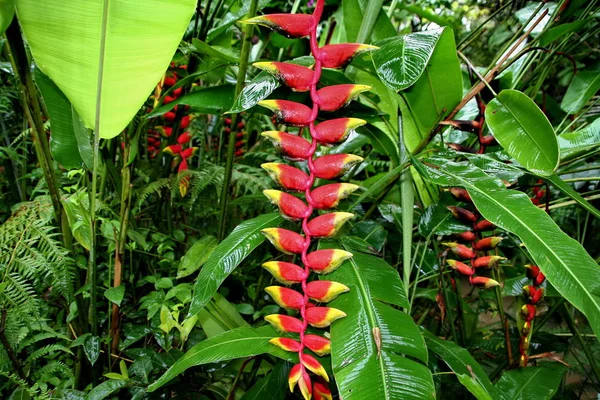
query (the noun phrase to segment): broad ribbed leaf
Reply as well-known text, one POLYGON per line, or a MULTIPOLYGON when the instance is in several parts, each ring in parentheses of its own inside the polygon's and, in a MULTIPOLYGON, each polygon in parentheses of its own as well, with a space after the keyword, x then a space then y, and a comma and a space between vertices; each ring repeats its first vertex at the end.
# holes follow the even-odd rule
MULTIPOLYGON (((341 4, 343 16, 343 23, 345 28, 346 42, 356 42, 358 39, 358 35, 365 17, 368 12, 377 12, 377 10, 368 10, 369 7, 373 7, 373 1, 365 0, 343 0, 341 4)), ((379 11, 371 33, 370 37, 364 38, 366 43, 370 43, 374 40, 378 40, 396 35, 396 29, 381 6, 382 0, 379 3, 379 11)))
POLYGON ((550 123, 544 114, 532 100, 521 92, 514 90, 504 90, 488 104, 485 113, 486 121, 495 138, 509 154, 528 170, 540 175, 547 176, 552 174, 559 162, 559 151, 556 136, 550 123))
POLYGON ((590 125, 583 129, 573 132, 567 132, 558 136, 558 142, 560 150, 561 161, 565 161, 586 153, 591 150, 597 149, 600 144, 600 118, 596 118, 590 125))
POLYGON ((170 111, 178 104, 188 105, 200 112, 208 114, 220 114, 231 106, 234 96, 234 85, 224 84, 200 89, 184 95, 169 103, 160 106, 147 115, 147 118, 150 118, 162 115, 170 111))
POLYGON ((564 365, 557 363, 545 363, 538 367, 530 367, 505 371, 496 385, 500 400, 543 400, 552 399, 558 388, 567 369, 564 365))
POLYGON ((413 85, 422 75, 429 61, 440 38, 444 33, 452 35, 452 29, 439 29, 413 33, 386 39, 375 44, 381 48, 373 54, 373 61, 377 72, 382 81, 392 89, 396 91, 403 90, 413 85))
POLYGON ((600 63, 597 63, 578 72, 573 78, 561 103, 561 109, 570 114, 576 114, 581 111, 586 104, 599 89, 600 91, 600 63))
POLYGON ((477 400, 494 400, 485 388, 481 384, 477 379, 470 375, 466 374, 457 374, 457 378, 462 385, 466 388, 474 395, 477 400))
POLYGON ((157 380, 149 386, 148 391, 152 392, 159 388, 189 368, 195 366, 262 354, 269 353, 273 354, 286 360, 297 361, 297 355, 283 351, 269 342, 270 339, 281 336, 272 326, 264 326, 260 328, 241 327, 221 334, 205 340, 194 346, 180 358, 157 380))
POLYGON ((435 203, 435 204, 427 208, 423 214, 422 214, 418 224, 419 233, 425 237, 429 237, 434 234, 441 235, 448 235, 465 231, 471 228, 467 225, 454 218, 443 203, 435 203))
POLYGON ((177 278, 183 278, 195 272, 205 263, 212 252, 218 244, 218 239, 211 235, 207 235, 193 244, 187 251, 180 261, 177 273, 177 278))
POLYGON ((288 375, 291 368, 291 364, 283 361, 281 361, 273 367, 272 371, 253 386, 242 396, 241 400, 262 400, 266 399, 273 400, 284 400, 288 390, 288 375))
MULTIPOLYGON (((422 336, 410 316, 394 307, 408 307, 408 302, 398 273, 380 258, 359 253, 355 253, 353 258, 342 265, 335 272, 323 278, 346 284, 351 290, 332 302, 331 306, 343 310, 348 316, 335 322, 331 328, 332 352, 332 365, 341 398, 345 400, 416 399, 436 398, 431 372, 426 366, 403 356, 407 355, 427 363, 427 350, 422 336)), ((328 243, 322 242, 321 247, 335 247, 328 243)))
POLYGON ((194 315, 200 311, 213 296, 221 284, 238 265, 259 245, 265 240, 265 236, 261 234, 261 230, 279 225, 283 220, 279 214, 275 213, 269 213, 243 222, 235 228, 233 232, 218 245, 211 254, 198 276, 195 284, 193 297, 188 315, 194 315))
POLYGON ((36 62, 40 69, 53 80, 71 102, 88 128, 93 128, 98 118, 100 137, 111 138, 117 135, 124 129, 146 100, 168 66, 188 25, 196 5, 196 0, 148 0, 141 8, 138 0, 111 1, 107 0, 17 0, 17 9, 20 22, 36 62))
POLYGON ((8 28, 13 18, 15 9, 15 0, 0 0, 0 35, 3 35, 4 31, 8 28))
POLYGON ((507 190, 502 182, 485 174, 482 170, 468 164, 454 162, 439 158, 429 158, 426 165, 413 158, 415 165, 426 178, 439 185, 446 186, 460 186, 467 189, 476 207, 483 217, 500 227, 515 234, 521 239, 534 261, 561 295, 586 315, 593 330, 600 335, 600 268, 579 243, 565 234, 545 212, 532 204, 526 194, 512 190, 507 190))
POLYGON ((228 113, 238 113, 246 110, 254 106, 259 102, 267 98, 274 90, 280 86, 279 82, 272 74, 262 71, 251 81, 245 86, 237 98, 234 104, 228 113))
POLYGON ((466 374, 473 377, 480 387, 484 389, 488 396, 495 399, 495 389, 489 378, 481 366, 471 355, 466 349, 459 346, 454 342, 443 340, 433 334, 425 329, 421 329, 429 350, 436 354, 457 374, 466 374))

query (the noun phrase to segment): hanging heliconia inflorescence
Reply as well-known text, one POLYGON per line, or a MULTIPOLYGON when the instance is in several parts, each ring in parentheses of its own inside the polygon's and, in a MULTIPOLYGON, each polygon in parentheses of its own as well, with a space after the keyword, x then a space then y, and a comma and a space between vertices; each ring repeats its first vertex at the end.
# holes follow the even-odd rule
POLYGON ((330 273, 353 255, 349 252, 333 249, 309 251, 313 239, 333 236, 353 215, 345 212, 333 212, 311 218, 314 211, 334 208, 343 199, 359 187, 346 183, 334 183, 312 188, 316 178, 331 180, 343 174, 363 159, 349 154, 336 154, 313 158, 318 144, 331 145, 343 141, 352 130, 367 122, 354 118, 340 118, 316 123, 320 111, 334 111, 343 107, 361 92, 369 90, 369 86, 348 84, 317 88, 323 68, 342 68, 359 54, 377 47, 360 44, 337 44, 318 47, 316 31, 323 12, 324 0, 318 0, 313 14, 274 14, 255 17, 243 22, 266 26, 290 38, 310 37, 310 49, 315 60, 314 69, 285 62, 259 62, 255 66, 274 75, 294 91, 310 92, 312 107, 286 100, 265 100, 258 104, 273 111, 277 120, 283 124, 300 128, 299 134, 275 131, 262 132, 262 136, 269 139, 288 159, 307 162, 309 174, 287 164, 267 163, 262 166, 279 185, 288 191, 304 192, 305 201, 285 192, 267 189, 264 194, 278 206, 283 216, 290 220, 301 221, 302 234, 279 228, 264 229, 263 233, 277 249, 287 254, 300 254, 304 268, 291 263, 271 261, 263 265, 283 285, 300 284, 300 291, 278 286, 270 286, 265 289, 281 307, 299 312, 299 318, 281 314, 269 315, 265 319, 281 331, 299 334, 299 340, 288 338, 274 338, 271 343, 287 351, 298 353, 299 363, 292 368, 288 379, 291 391, 298 385, 305 399, 323 400, 332 398, 327 384, 329 378, 324 368, 316 358, 304 351, 308 349, 320 356, 330 353, 330 341, 325 337, 306 333, 308 325, 322 329, 346 315, 343 311, 310 302, 327 303, 350 289, 341 283, 323 280, 308 281, 310 273, 325 274, 330 273), (301 132, 307 126, 312 140, 303 139, 301 132), (318 376, 311 379, 309 371, 318 376))
POLYGON ((526 265, 527 278, 531 280, 531 284, 523 286, 523 294, 526 304, 520 309, 522 324, 520 341, 519 345, 520 357, 519 363, 522 368, 527 365, 529 357, 529 346, 533 328, 533 321, 536 315, 537 309, 537 305, 544 295, 544 290, 541 286, 545 280, 545 277, 538 266, 532 265, 526 265))
MULTIPOLYGON (((501 241, 502 237, 494 236, 482 237, 482 233, 488 231, 495 229, 495 225, 485 219, 480 219, 476 210, 474 212, 464 208, 455 206, 449 206, 448 208, 455 218, 460 221, 472 226, 472 229, 467 230, 456 235, 457 239, 467 244, 455 242, 450 242, 442 243, 456 256, 462 260, 447 259, 446 261, 449 266, 456 271, 461 274, 469 277, 469 284, 485 289, 500 285, 497 281, 487 277, 474 275, 481 269, 488 269, 497 266, 498 262, 505 258, 495 255, 489 255, 488 251, 494 249, 501 241)), ((472 203, 470 196, 466 190, 462 188, 452 187, 449 190, 456 199, 468 203, 472 203)))

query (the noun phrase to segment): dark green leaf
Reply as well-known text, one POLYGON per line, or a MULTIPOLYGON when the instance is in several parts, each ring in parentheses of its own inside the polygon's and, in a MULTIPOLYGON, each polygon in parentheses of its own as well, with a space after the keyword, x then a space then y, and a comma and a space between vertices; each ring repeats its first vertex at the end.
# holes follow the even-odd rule
POLYGON ((469 229, 470 227, 454 218, 444 204, 440 203, 437 203, 427 208, 420 218, 418 226, 419 233, 425 237, 429 237, 434 234, 441 235, 448 235, 462 232, 469 229))
POLYGON ((236 64, 240 61, 238 57, 231 51, 229 49, 221 48, 217 46, 212 46, 198 39, 194 38, 192 41, 195 51, 202 54, 208 55, 208 56, 226 61, 236 64))
POLYGON ((474 395, 477 400, 493 400, 493 399, 485 388, 481 384, 478 380, 470 375, 466 374, 457 374, 457 377, 460 383, 466 388, 474 395))
POLYGON ((110 301, 120 306, 125 294, 125 285, 121 285, 117 287, 112 287, 108 289, 104 292, 104 296, 110 301))
POLYGON ((577 192, 567 183, 562 180, 558 175, 555 174, 545 179, 556 187, 562 192, 577 202, 581 206, 592 214, 598 218, 600 218, 600 211, 591 204, 577 192))
POLYGON ((550 29, 544 33, 542 35, 539 39, 539 45, 545 47, 549 44, 559 38, 563 37, 568 34, 574 32, 578 31, 591 21, 589 20, 581 20, 573 22, 561 24, 550 29))
POLYGON ((597 118, 588 126, 583 129, 573 132, 567 132, 558 136, 558 142, 560 150, 561 162, 584 154, 592 150, 596 150, 600 145, 600 118, 597 118))
POLYGON ((567 369, 564 365, 557 363, 545 363, 541 366, 516 369, 505 371, 496 385, 500 400, 543 400, 552 399, 558 388, 567 369))
POLYGON ((113 394, 117 392, 128 385, 128 382, 124 380, 115 380, 111 379, 104 382, 96 386, 90 391, 86 397, 86 400, 100 400, 104 399, 113 394))
POLYGON ((213 296, 216 292, 218 288, 225 279, 253 250, 266 239, 261 233, 262 229, 278 226, 283 220, 278 213, 270 213, 245 221, 235 228, 233 232, 215 248, 206 262, 196 280, 193 298, 188 315, 193 315, 199 312, 213 296))
POLYGON ((289 372, 291 368, 291 364, 283 361, 280 361, 275 365, 270 373, 253 386, 242 396, 241 400, 262 400, 266 399, 273 400, 284 400, 288 389, 287 390, 288 383, 287 381, 289 372))
POLYGON ((539 175, 547 176, 552 174, 559 162, 559 155, 558 144, 552 126, 544 114, 534 102, 524 94, 515 90, 503 90, 498 96, 489 103, 485 111, 486 121, 491 131, 497 140, 511 156, 527 169, 539 175))
POLYGON ((3 35, 5 30, 7 29, 11 22, 13 18, 15 10, 15 0, 2 0, 0 3, 0 35, 3 35))
POLYGON ((213 114, 220 114, 224 111, 230 108, 233 101, 235 86, 226 84, 199 89, 185 95, 169 103, 161 106, 153 110, 153 112, 147 115, 146 118, 153 118, 165 114, 179 104, 188 105, 204 113, 213 114))
POLYGON ((362 221, 355 224, 351 229, 350 234, 361 238, 374 247, 377 251, 381 251, 385 243, 387 236, 387 231, 381 225, 374 221, 362 221))
POLYGON ((248 324, 239 313, 234 305, 230 303, 227 299, 218 293, 216 293, 213 297, 203 309, 198 314, 198 321, 207 337, 212 337, 227 331, 244 326, 248 326, 248 324))
POLYGON ((100 338, 96 336, 88 336, 84 342, 83 346, 84 352, 86 356, 92 365, 98 360, 100 353, 100 338))
POLYGON ((569 86, 561 103, 561 109, 570 114, 576 114, 580 112, 586 104, 596 93, 600 88, 600 63, 597 63, 578 72, 574 77, 569 86))
POLYGON ((254 106, 259 102, 267 98, 274 90, 280 86, 279 81, 272 75, 264 71, 262 71, 251 81, 245 86, 235 101, 232 107, 227 113, 238 113, 246 110, 254 106))
POLYGON ((216 248, 218 241, 213 235, 207 235, 193 244, 182 258, 179 265, 177 273, 177 278, 183 278, 197 271, 206 261, 214 249, 216 248))

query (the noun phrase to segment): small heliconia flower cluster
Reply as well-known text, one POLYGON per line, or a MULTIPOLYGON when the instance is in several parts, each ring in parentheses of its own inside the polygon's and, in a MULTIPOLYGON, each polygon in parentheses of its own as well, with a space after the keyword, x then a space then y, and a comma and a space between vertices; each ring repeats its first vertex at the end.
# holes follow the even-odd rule
POLYGON ((350 195, 358 186, 346 183, 331 183, 313 189, 315 178, 330 180, 340 176, 363 159, 349 154, 335 154, 313 158, 318 145, 332 145, 342 142, 352 130, 367 122, 353 118, 340 118, 316 123, 320 111, 335 111, 347 104, 361 92, 370 88, 362 85, 335 85, 317 89, 322 68, 343 68, 358 54, 376 47, 359 44, 340 44, 318 47, 316 31, 323 12, 324 0, 318 0, 313 14, 274 14, 255 17, 243 22, 266 26, 290 38, 309 37, 312 54, 315 60, 314 69, 283 62, 261 62, 253 65, 274 75, 293 91, 310 92, 312 107, 300 103, 284 100, 265 100, 258 104, 273 111, 278 122, 301 129, 298 134, 276 131, 263 132, 262 136, 270 140, 289 160, 307 162, 308 173, 289 165, 277 163, 269 163, 261 165, 279 185, 288 191, 304 193, 304 200, 286 192, 266 189, 265 194, 278 207, 285 218, 301 222, 302 234, 279 228, 264 229, 263 233, 277 249, 287 254, 300 255, 303 267, 289 262, 270 261, 262 265, 283 285, 300 285, 299 290, 278 286, 270 286, 265 289, 281 307, 298 312, 297 317, 280 314, 268 315, 265 319, 281 331, 300 334, 298 340, 284 337, 271 339, 271 343, 287 351, 298 353, 299 361, 292 369, 288 379, 291 391, 298 385, 304 399, 331 400, 332 396, 327 384, 329 377, 320 362, 313 355, 304 352, 308 349, 320 356, 330 353, 330 341, 325 337, 306 333, 308 325, 318 328, 326 328, 337 319, 347 316, 342 310, 317 304, 328 302, 350 289, 341 283, 323 280, 308 281, 311 272, 326 274, 336 269, 346 260, 352 257, 351 253, 336 249, 309 251, 314 238, 332 237, 354 215, 344 212, 331 212, 311 218, 315 210, 324 210, 336 207, 340 201, 350 195), (304 139, 301 133, 304 128, 308 128, 311 140, 304 139), (318 376, 311 378, 309 371, 318 376))
POLYGON ((540 287, 545 280, 545 276, 540 270, 538 266, 532 265, 526 265, 527 278, 531 280, 531 284, 523 287, 523 293, 526 303, 520 310, 521 316, 524 322, 521 331, 520 343, 519 344, 520 358, 519 363, 521 367, 525 367, 527 365, 529 357, 529 346, 533 325, 533 321, 536 315, 537 305, 544 295, 544 289, 540 287))
MULTIPOLYGON (((238 134, 236 134, 235 151, 234 155, 237 157, 243 156, 245 152, 246 138, 246 134, 243 130, 245 126, 245 122, 241 117, 237 125, 238 134)), ((230 133, 232 128, 231 126, 232 122, 232 118, 224 118, 224 132, 227 137, 230 133)))
POLYGON ((533 195, 530 199, 531 199, 532 203, 536 206, 540 204, 542 199, 546 196, 546 190, 541 186, 545 183, 544 182, 543 180, 538 180, 536 185, 531 188, 533 195))
MULTIPOLYGON (((472 226, 472 229, 467 230, 456 235, 459 240, 466 244, 455 242, 448 242, 442 243, 461 260, 449 259, 445 260, 449 266, 456 271, 461 274, 469 277, 469 283, 474 286, 487 289, 499 285, 497 281, 484 276, 475 276, 483 269, 489 269, 496 266, 500 260, 504 260, 504 257, 493 255, 489 255, 488 251, 494 249, 500 242, 503 238, 496 236, 482 237, 482 233, 496 229, 494 224, 478 216, 477 211, 471 211, 467 209, 455 206, 449 206, 448 208, 455 218, 463 222, 472 226)), ((453 196, 462 202, 473 203, 467 191, 462 188, 454 187, 449 189, 453 196)))

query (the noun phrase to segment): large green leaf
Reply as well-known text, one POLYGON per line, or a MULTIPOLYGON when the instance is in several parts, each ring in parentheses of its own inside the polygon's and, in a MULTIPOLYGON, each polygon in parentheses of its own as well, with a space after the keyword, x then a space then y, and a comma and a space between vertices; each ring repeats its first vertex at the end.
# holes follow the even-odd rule
POLYGON ((235 85, 225 84, 199 89, 178 98, 170 103, 161 105, 148 114, 147 119, 165 114, 179 104, 188 105, 201 112, 209 114, 220 114, 231 107, 233 101, 235 85))
POLYGON ((275 365, 270 373, 253 386, 242 396, 241 400, 261 400, 265 399, 274 400, 284 400, 288 389, 288 376, 291 366, 289 363, 281 361, 275 365))
POLYGON ((22 27, 36 62, 40 69, 54 81, 71 102, 88 128, 94 128, 97 119, 100 136, 104 138, 111 138, 117 135, 124 129, 146 100, 168 66, 195 9, 196 0, 148 0, 141 7, 138 0, 124 0, 118 1, 100 0, 17 0, 17 10, 22 27))
POLYGON ((444 28, 424 71, 414 85, 403 91, 399 102, 404 140, 406 147, 410 153, 428 140, 431 132, 445 115, 449 114, 462 98, 462 76, 456 50, 456 46, 452 29, 444 28))
MULTIPOLYGON (((347 42, 356 42, 368 7, 373 7, 373 1, 363 0, 342 0, 343 23, 345 30, 347 42)), ((367 43, 396 35, 396 30, 382 7, 380 7, 375 23, 372 30, 370 38, 365 38, 367 43)), ((372 11, 377 13, 377 10, 372 11)))
POLYGON ((238 113, 246 110, 254 106, 259 102, 265 99, 276 89, 280 86, 278 79, 271 74, 264 71, 262 71, 250 82, 243 88, 232 107, 227 113, 238 113))
POLYGON ((271 344, 268 340, 281 335, 270 325, 259 328, 243 327, 228 331, 201 342, 193 347, 180 358, 157 380, 149 386, 148 391, 152 392, 159 388, 189 368, 195 366, 262 354, 270 353, 287 360, 293 360, 297 361, 297 355, 286 352, 271 344))
POLYGON ((4 31, 8 28, 13 18, 15 9, 15 0, 0 0, 0 35, 3 35, 4 31))
MULTIPOLYGON (((408 302, 398 273, 380 258, 359 253, 356 253, 353 258, 325 278, 346 284, 351 290, 329 304, 344 311, 348 315, 331 326, 332 354, 332 365, 341 398, 346 400, 415 399, 435 398, 435 390, 431 373, 426 366, 403 356, 407 355, 427 363, 427 350, 422 336, 410 316, 394 307, 408 307, 408 302)), ((322 243, 320 247, 334 247, 329 243, 322 243)))
POLYGON ((214 295, 221 284, 238 265, 259 245, 265 240, 265 236, 261 234, 261 230, 279 225, 283 220, 279 214, 275 213, 269 213, 244 222, 237 226, 232 233, 219 244, 213 251, 198 276, 195 284, 193 297, 188 315, 194 315, 200 311, 214 295))
POLYGON ((574 77, 569 86, 561 103, 561 109, 570 114, 575 114, 582 110, 585 105, 596 93, 600 88, 600 63, 597 63, 577 73, 574 77))
POLYGON ((452 35, 452 29, 439 29, 408 34, 386 39, 380 42, 376 43, 380 48, 372 57, 377 72, 382 81, 392 89, 396 91, 403 90, 413 85, 422 75, 427 65, 442 34, 452 35))
POLYGON ((467 350, 450 341, 443 340, 439 338, 425 329, 421 329, 429 350, 438 355, 457 375, 462 374, 466 374, 473 377, 475 380, 485 391, 491 398, 495 398, 495 389, 489 378, 481 366, 471 355, 467 350))
POLYGON ((218 244, 218 239, 211 235, 207 235, 193 244, 188 250, 182 258, 179 265, 177 273, 177 278, 183 278, 195 272, 205 263, 212 252, 218 244))
POLYGON ((528 170, 540 175, 546 176, 551 175, 558 165, 559 161, 559 151, 556 136, 550 123, 544 114, 534 102, 524 94, 515 90, 504 90, 488 104, 485 113, 486 120, 491 131, 496 139, 509 154, 528 170))
POLYGON ((446 186, 460 186, 467 189, 477 209, 483 217, 500 227, 515 234, 521 239, 535 262, 560 294, 586 315, 593 330, 600 335, 600 269, 598 265, 578 242, 566 235, 544 211, 533 205, 525 193, 512 190, 507 190, 503 182, 487 175, 481 170, 469 164, 453 162, 440 158, 429 158, 426 165, 415 159, 413 161, 421 174, 436 184, 446 186))
POLYGON ((462 232, 469 230, 469 226, 454 218, 443 203, 435 203, 424 211, 419 221, 418 226, 419 233, 425 237, 430 237, 435 234, 440 235, 448 235, 462 232))
POLYGON ((584 154, 591 150, 597 149, 600 144, 600 118, 597 118, 588 126, 583 129, 577 131, 564 133, 558 136, 558 142, 560 150, 561 162, 584 154))
POLYGON ((127 380, 122 380, 110 379, 96 386, 89 392, 85 398, 87 400, 100 400, 104 399, 120 390, 125 387, 129 384, 127 380))
POLYGON ((567 369, 564 365, 557 363, 545 363, 541 366, 535 367, 530 367, 505 371, 496 385, 500 400, 545 400, 552 399, 558 388, 567 369))

